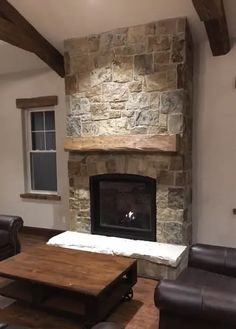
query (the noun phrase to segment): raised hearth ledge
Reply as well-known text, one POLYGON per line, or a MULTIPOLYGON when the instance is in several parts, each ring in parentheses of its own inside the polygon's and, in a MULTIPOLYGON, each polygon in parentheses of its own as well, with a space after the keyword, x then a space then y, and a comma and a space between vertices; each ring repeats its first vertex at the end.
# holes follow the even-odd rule
POLYGON ((187 255, 188 248, 185 246, 146 241, 139 240, 135 240, 113 237, 83 233, 71 231, 67 231, 55 236, 48 241, 47 244, 55 246, 83 251, 91 252, 114 255, 130 257, 138 260, 138 276, 156 279, 176 279, 181 272, 187 265, 187 255))
POLYGON ((65 141, 64 147, 66 151, 91 152, 131 152, 129 151, 138 152, 178 152, 179 148, 179 135, 138 135, 116 136, 113 135, 109 136, 103 136, 83 137, 79 137, 73 138, 68 136, 65 141))

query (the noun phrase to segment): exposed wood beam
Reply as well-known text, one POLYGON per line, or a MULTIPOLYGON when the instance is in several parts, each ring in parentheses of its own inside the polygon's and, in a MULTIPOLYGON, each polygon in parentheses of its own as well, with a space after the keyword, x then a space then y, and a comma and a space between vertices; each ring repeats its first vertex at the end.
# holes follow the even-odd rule
POLYGON ((89 152, 127 152, 131 151, 138 152, 177 152, 179 149, 179 135, 131 135, 127 136, 102 136, 88 137, 66 138, 65 142, 64 147, 66 151, 89 152))
POLYGON ((27 109, 41 107, 56 106, 58 103, 58 97, 56 96, 44 96, 42 97, 28 98, 16 99, 16 107, 20 109, 27 109))
POLYGON ((230 51, 231 47, 226 17, 224 7, 223 0, 192 0, 194 6, 199 16, 200 20, 204 22, 210 45, 212 52, 214 56, 218 56, 226 54, 230 51))
POLYGON ((0 39, 13 45, 34 53, 55 71, 62 77, 66 76, 65 75, 64 68, 64 59, 60 52, 47 41, 26 19, 6 0, 0 0, 0 39))

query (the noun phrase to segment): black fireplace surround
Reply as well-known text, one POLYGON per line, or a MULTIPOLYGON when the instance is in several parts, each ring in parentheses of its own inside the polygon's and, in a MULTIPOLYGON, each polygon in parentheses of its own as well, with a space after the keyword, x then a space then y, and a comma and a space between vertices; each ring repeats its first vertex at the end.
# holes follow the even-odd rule
POLYGON ((156 180, 148 177, 126 174, 107 174, 103 175, 90 176, 90 189, 91 211, 91 233, 118 237, 145 240, 152 241, 156 241, 156 180))

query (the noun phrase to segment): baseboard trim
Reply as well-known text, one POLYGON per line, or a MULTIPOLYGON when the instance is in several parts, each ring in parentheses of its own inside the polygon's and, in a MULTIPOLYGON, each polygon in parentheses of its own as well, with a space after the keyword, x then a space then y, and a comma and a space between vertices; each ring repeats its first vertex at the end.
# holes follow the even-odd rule
POLYGON ((34 227, 28 226, 24 226, 21 231, 24 234, 35 235, 50 238, 56 235, 64 232, 64 230, 51 229, 45 228, 34 227))

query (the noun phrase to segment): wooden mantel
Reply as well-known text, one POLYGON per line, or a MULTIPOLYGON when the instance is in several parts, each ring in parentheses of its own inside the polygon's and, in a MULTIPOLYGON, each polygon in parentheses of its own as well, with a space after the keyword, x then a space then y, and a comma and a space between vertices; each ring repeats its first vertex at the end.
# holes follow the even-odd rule
POLYGON ((128 135, 126 136, 105 136, 83 137, 72 138, 68 137, 66 138, 64 147, 66 151, 87 152, 149 152, 177 152, 179 149, 179 135, 128 135))

